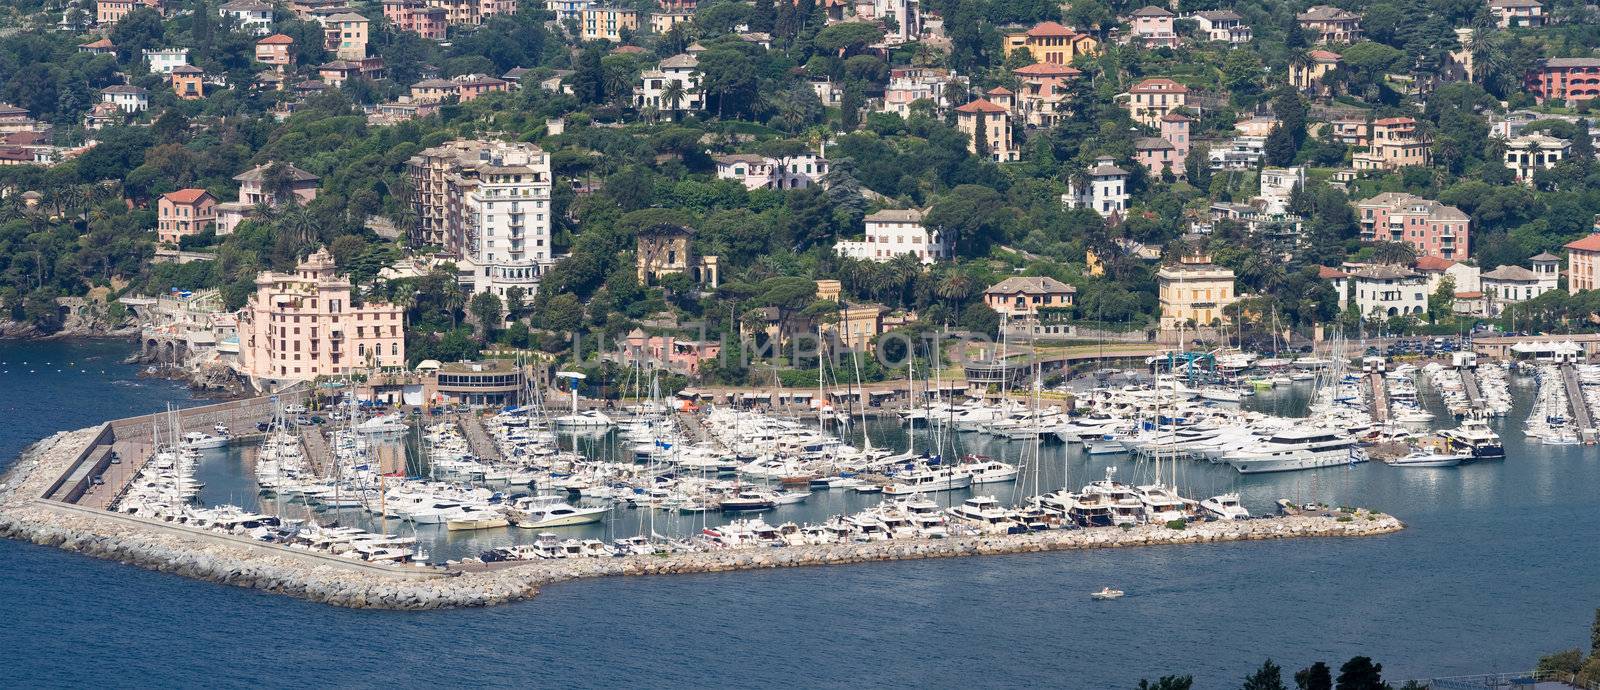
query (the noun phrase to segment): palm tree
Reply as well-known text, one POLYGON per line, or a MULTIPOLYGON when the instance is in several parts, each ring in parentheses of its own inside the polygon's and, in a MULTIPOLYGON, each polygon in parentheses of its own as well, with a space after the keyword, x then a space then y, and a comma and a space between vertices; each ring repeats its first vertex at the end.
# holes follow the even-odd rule
POLYGON ((612 69, 606 70, 603 76, 603 83, 605 91, 610 94, 613 101, 619 107, 625 107, 630 99, 634 80, 631 70, 619 67, 612 69))
POLYGON ((281 219, 281 228, 290 233, 303 244, 314 246, 318 244, 320 239, 316 219, 302 206, 295 206, 283 212, 281 219))
POLYGON ((669 104, 673 114, 674 121, 678 120, 681 114, 680 105, 688 94, 683 81, 676 79, 670 79, 663 89, 661 95, 662 102, 669 104))
POLYGON ((947 302, 947 308, 954 308, 948 303, 958 302, 968 297, 974 283, 970 277, 960 271, 949 271, 936 283, 933 289, 935 295, 947 302))

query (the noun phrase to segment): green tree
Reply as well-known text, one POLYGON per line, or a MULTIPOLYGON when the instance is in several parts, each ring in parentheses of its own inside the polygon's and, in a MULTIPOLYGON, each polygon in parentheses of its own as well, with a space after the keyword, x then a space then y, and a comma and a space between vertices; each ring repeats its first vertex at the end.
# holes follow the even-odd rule
POLYGON ((1209 190, 1212 176, 1209 164, 1209 158, 1210 150, 1207 144, 1198 144, 1191 149, 1185 160, 1185 175, 1188 183, 1201 190, 1209 190))
POLYGON ((1147 680, 1142 679, 1137 686, 1139 690, 1190 690, 1193 686, 1193 676, 1182 676, 1172 675, 1162 677, 1153 683, 1147 680))
POLYGON ((1449 316, 1453 313, 1455 282, 1452 277, 1446 276, 1441 280, 1437 289, 1428 298, 1428 312, 1430 321, 1436 323, 1441 319, 1449 316))
POLYGON ((575 333, 583 322, 583 306, 576 296, 569 293, 563 293, 549 297, 540 313, 536 314, 539 323, 544 329, 561 334, 575 333))
POLYGON ((1241 690, 1286 690, 1280 667, 1268 658, 1256 672, 1246 677, 1241 690))
POLYGON ((1330 667, 1325 663, 1320 661, 1307 668, 1298 671, 1295 675, 1295 681, 1299 690, 1334 690, 1334 686, 1330 667))
POLYGON ((501 299, 493 293, 487 291, 474 295, 471 300, 469 308, 474 317, 478 321, 480 332, 480 339, 487 340, 494 331, 502 324, 504 313, 501 299))
POLYGON ((1293 136, 1284 125, 1280 124, 1273 127, 1263 145, 1263 155, 1267 165, 1280 167, 1292 165, 1295 159, 1297 151, 1293 136))
POLYGON ((1374 663, 1368 656, 1356 656, 1351 659, 1341 666, 1339 675, 1334 690, 1391 690, 1390 686, 1383 682, 1381 677, 1382 665, 1374 663))

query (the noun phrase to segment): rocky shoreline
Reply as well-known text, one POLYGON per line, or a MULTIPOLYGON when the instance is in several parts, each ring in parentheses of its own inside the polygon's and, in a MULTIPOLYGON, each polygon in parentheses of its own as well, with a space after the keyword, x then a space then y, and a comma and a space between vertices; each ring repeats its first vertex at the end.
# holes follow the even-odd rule
POLYGON ((37 499, 90 439, 94 429, 59 433, 30 447, 4 476, 0 488, 0 536, 212 582, 256 589, 342 607, 406 610, 486 606, 532 598, 544 585, 590 577, 682 574, 1103 548, 1191 544, 1292 538, 1373 536, 1399 531, 1405 526, 1393 516, 1362 511, 1334 516, 1298 516, 1236 522, 1195 523, 1181 530, 1153 524, 1130 529, 1108 528, 960 538, 735 550, 666 556, 561 559, 433 572, 346 563, 181 527, 145 524, 129 518, 45 502, 37 499))

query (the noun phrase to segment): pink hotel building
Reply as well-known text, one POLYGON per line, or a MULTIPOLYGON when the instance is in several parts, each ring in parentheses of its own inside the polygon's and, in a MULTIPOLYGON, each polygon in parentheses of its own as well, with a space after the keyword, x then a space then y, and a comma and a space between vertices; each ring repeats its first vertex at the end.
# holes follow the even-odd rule
POLYGON ((317 376, 342 375, 371 368, 397 368, 406 366, 404 309, 396 304, 369 302, 357 308, 350 304, 351 284, 337 275, 331 255, 320 249, 300 263, 294 273, 263 272, 255 280, 257 291, 240 314, 238 323, 242 368, 252 379, 282 382, 312 379, 317 376))
POLYGON ((1355 203, 1363 242, 1383 241, 1402 242, 1412 245, 1419 256, 1432 256, 1455 260, 1464 260, 1469 256, 1470 240, 1470 218, 1458 208, 1404 193, 1386 192, 1355 203))

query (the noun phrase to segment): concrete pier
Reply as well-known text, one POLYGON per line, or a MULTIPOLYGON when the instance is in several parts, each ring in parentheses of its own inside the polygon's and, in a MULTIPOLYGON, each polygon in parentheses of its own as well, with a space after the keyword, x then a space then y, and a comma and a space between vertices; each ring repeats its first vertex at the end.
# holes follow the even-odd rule
POLYGON ((1386 388, 1384 382, 1384 375, 1380 372, 1373 372, 1368 375, 1369 385, 1372 392, 1372 417, 1375 422, 1384 423, 1388 421, 1390 411, 1386 388))
POLYGON ((1459 371, 1462 380, 1464 392, 1468 399, 1470 406, 1475 410, 1481 409, 1483 405, 1481 392, 1478 383, 1475 371, 1462 367, 1459 371))
POLYGON ((485 428, 481 419, 474 415, 463 415, 456 418, 457 425, 463 432, 469 447, 476 456, 497 463, 503 463, 505 459, 499 448, 494 442, 485 428))
POLYGON ((1568 400, 1578 432, 1584 444, 1589 445, 1596 443, 1597 433, 1581 388, 1581 384, 1574 365, 1569 363, 1559 367, 1568 400))

